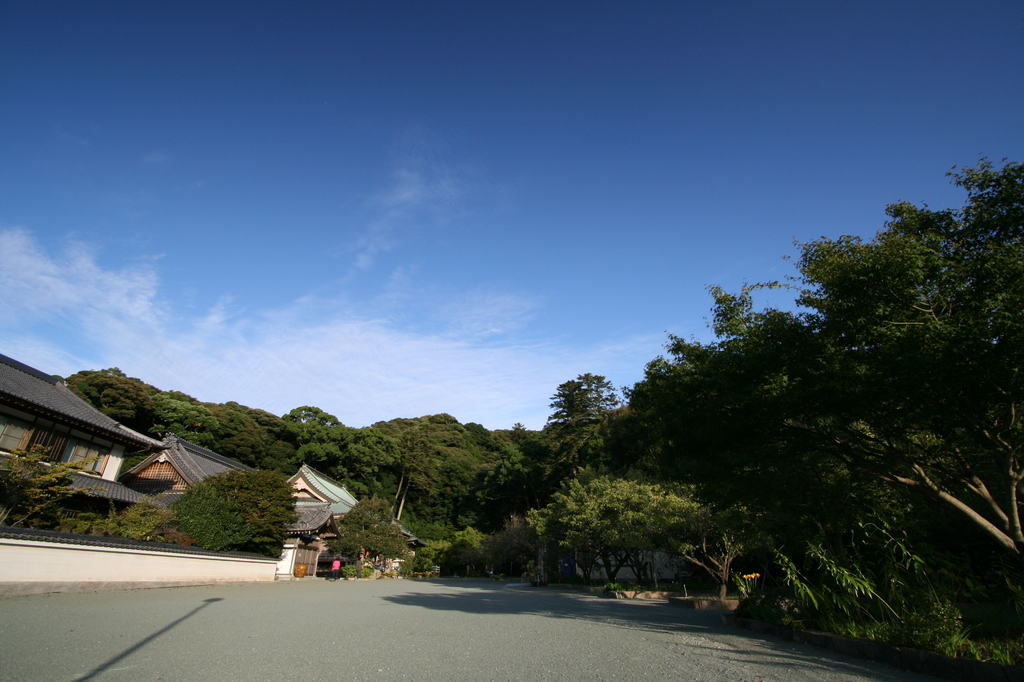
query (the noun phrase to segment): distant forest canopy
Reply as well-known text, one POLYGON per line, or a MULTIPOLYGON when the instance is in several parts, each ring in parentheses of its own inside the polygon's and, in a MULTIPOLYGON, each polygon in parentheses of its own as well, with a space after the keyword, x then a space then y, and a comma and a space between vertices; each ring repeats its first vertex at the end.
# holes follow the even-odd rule
MULTIPOLYGON (((346 426, 336 417, 314 406, 301 406, 282 416, 231 401, 223 404, 203 402, 177 390, 163 391, 116 368, 81 372, 66 378, 69 388, 106 414, 133 429, 158 438, 169 432, 253 467, 293 474, 303 462, 345 484, 358 497, 374 496, 393 500, 395 514, 424 538, 449 536, 452 531, 470 526, 485 532, 499 531, 506 518, 545 505, 565 477, 584 465, 612 466, 615 439, 611 426, 624 415, 611 384, 603 377, 586 374, 560 385, 552 399, 553 414, 543 432, 531 431, 517 423, 512 429, 491 431, 476 423, 462 424, 449 413, 382 421, 361 429, 346 426)), ((126 460, 122 472, 142 459, 138 457, 126 460)))

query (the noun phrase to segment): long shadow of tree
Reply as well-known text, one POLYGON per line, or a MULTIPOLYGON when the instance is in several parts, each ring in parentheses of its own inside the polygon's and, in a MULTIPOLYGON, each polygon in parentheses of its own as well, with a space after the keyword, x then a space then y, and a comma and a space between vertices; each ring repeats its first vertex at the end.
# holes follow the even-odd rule
POLYGON ((814 679, 831 674, 847 674, 869 679, 897 682, 912 679, 931 679, 891 669, 878 664, 849 658, 807 645, 792 643, 728 626, 723 621, 723 612, 686 609, 670 605, 661 600, 616 600, 585 593, 531 587, 517 583, 429 581, 447 589, 442 592, 408 592, 380 598, 397 605, 443 611, 454 611, 477 615, 522 615, 590 622, 621 628, 673 635, 682 655, 704 655, 758 668, 767 665, 786 668, 798 673, 796 679, 814 679), (715 635, 728 638, 731 642, 720 641, 715 635))

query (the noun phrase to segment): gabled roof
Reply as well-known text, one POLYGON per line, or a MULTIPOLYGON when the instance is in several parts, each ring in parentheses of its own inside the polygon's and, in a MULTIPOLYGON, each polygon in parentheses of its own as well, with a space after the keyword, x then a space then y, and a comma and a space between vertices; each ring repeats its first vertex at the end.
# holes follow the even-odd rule
POLYGON ((110 499, 118 502, 137 503, 143 500, 145 495, 129 488, 118 482, 102 479, 96 476, 81 472, 76 472, 71 479, 70 487, 91 496, 110 499))
POLYGON ((323 502, 329 503, 333 514, 344 514, 357 504, 357 500, 342 484, 319 472, 304 463, 297 473, 288 480, 295 487, 296 482, 305 483, 311 494, 323 502))
POLYGON ((420 547, 424 547, 429 546, 427 542, 420 539, 414 535, 399 522, 395 521, 400 527, 401 533, 405 538, 407 543, 413 546, 420 547))
POLYGON ((296 502, 295 510, 299 516, 298 520, 289 526, 289 534, 312 533, 318 531, 327 524, 332 524, 334 515, 329 504, 325 502, 296 502))
POLYGON ((185 440, 174 434, 167 434, 161 444, 163 448, 160 452, 151 455, 134 467, 121 475, 120 479, 129 482, 137 474, 154 462, 168 462, 185 480, 188 485, 194 484, 208 477, 234 470, 255 471, 253 468, 185 440))
POLYGON ((6 356, 0 354, 0 396, 15 405, 64 423, 74 425, 84 430, 103 435, 121 444, 141 446, 149 449, 160 446, 158 441, 126 427, 101 412, 73 393, 62 379, 49 375, 6 356))

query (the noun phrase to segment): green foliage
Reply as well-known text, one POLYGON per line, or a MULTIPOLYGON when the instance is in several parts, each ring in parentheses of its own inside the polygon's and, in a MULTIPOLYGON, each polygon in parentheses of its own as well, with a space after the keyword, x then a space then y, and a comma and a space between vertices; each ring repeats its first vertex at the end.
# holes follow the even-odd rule
POLYGON ((91 512, 80 513, 70 518, 62 519, 60 526, 61 531, 74 533, 118 537, 144 541, 159 542, 178 541, 179 535, 174 526, 173 513, 168 510, 143 501, 129 506, 121 511, 112 510, 107 516, 91 512))
POLYGON ((935 581, 942 573, 928 569, 925 559, 910 548, 905 541, 879 526, 861 526, 841 557, 820 544, 810 544, 807 549, 807 561, 804 570, 799 570, 789 558, 779 552, 778 558, 795 593, 794 617, 806 626, 846 635, 874 639, 896 646, 907 646, 952 655, 961 647, 966 638, 960 614, 952 605, 954 584, 935 581))
MULTIPOLYGON (((678 540, 675 550, 688 561, 704 570, 719 585, 719 598, 725 598, 732 575, 733 564, 739 557, 770 545, 770 540, 761 529, 758 519, 743 507, 734 506, 723 509, 716 509, 689 499, 676 507, 677 511, 668 530, 675 533, 678 540)), ((749 583, 744 579, 741 593, 745 593, 749 583)))
POLYGON ((215 550, 238 549, 251 539, 253 531, 244 521, 241 508, 235 503, 229 500, 211 484, 204 481, 187 489, 171 507, 178 529, 195 540, 195 544, 206 549, 215 550))
POLYGON ((373 492, 379 492, 377 484, 380 473, 394 465, 398 457, 398 449, 393 439, 378 429, 355 429, 344 426, 336 417, 318 408, 307 406, 290 411, 283 419, 288 425, 299 447, 296 455, 298 460, 326 473, 344 484, 357 496, 364 496, 373 492))
MULTIPOLYGON (((694 557, 698 555, 685 540, 696 526, 697 512, 700 508, 695 501, 663 486, 608 476, 594 476, 584 470, 578 479, 570 479, 546 507, 528 512, 529 523, 542 541, 556 542, 562 547, 573 551, 586 579, 590 579, 594 569, 601 566, 609 580, 614 581, 618 571, 628 563, 643 582, 649 579, 651 554, 656 551, 676 552, 683 551, 694 557)), ((706 548, 711 545, 712 529, 706 524, 700 530, 699 539, 706 548)))
POLYGON ((295 501, 292 488, 283 474, 275 471, 252 471, 235 470, 203 480, 207 483, 240 510, 242 519, 251 534, 239 549, 276 557, 281 554, 288 526, 298 518, 294 508, 295 501))
POLYGON ((173 433, 191 442, 204 447, 214 447, 216 443, 214 434, 220 427, 220 422, 209 408, 188 395, 174 391, 156 394, 152 398, 154 423, 149 432, 159 436, 166 433, 173 433))
POLYGON ((95 371, 82 371, 67 378, 68 387, 75 393, 90 403, 106 415, 141 433, 146 433, 152 427, 155 417, 152 396, 158 392, 155 388, 135 378, 129 378, 117 368, 95 371))
POLYGON ((47 448, 34 447, 30 452, 19 449, 12 450, 9 456, 0 457, 0 465, 10 470, 0 475, 0 525, 40 527, 54 526, 56 522, 56 513, 61 502, 78 492, 71 485, 71 475, 92 465, 92 458, 73 463, 49 462, 47 448))
POLYGON ((483 552, 490 562, 494 564, 520 566, 524 564, 537 554, 538 539, 524 516, 518 515, 512 515, 507 519, 501 530, 486 537, 482 543, 483 552))
POLYGON ((210 410, 219 423, 213 434, 216 440, 215 451, 255 468, 276 470, 286 474, 294 473, 295 467, 294 458, 296 449, 291 440, 292 436, 287 424, 283 419, 261 410, 254 410, 232 401, 224 404, 210 406, 210 410))
POLYGON ((408 555, 408 548, 400 527, 393 518, 391 505, 386 500, 378 498, 364 498, 355 506, 338 522, 339 530, 339 537, 331 543, 331 551, 361 560, 363 554, 368 552, 372 559, 399 559, 408 555))
POLYGON ((890 222, 870 243, 851 236, 800 245, 798 311, 754 310, 754 294, 774 284, 747 286, 737 295, 713 287, 716 341, 707 345, 671 337, 669 361, 661 357, 648 365, 644 380, 631 392, 631 407, 648 429, 648 441, 667 471, 701 485, 701 495, 721 501, 740 499, 767 512, 789 516, 800 528, 823 531, 832 544, 851 523, 909 505, 907 492, 920 492, 968 519, 977 533, 1018 558, 1024 550, 1020 499, 1024 470, 1020 455, 1024 424, 1018 417, 1024 407, 1024 226, 1024 166, 1011 163, 998 170, 985 162, 952 177, 969 195, 965 207, 937 212, 900 203, 889 207, 890 222))
POLYGON ((482 568, 488 558, 483 546, 486 535, 470 526, 457 532, 452 536, 451 545, 442 565, 468 565, 478 569, 482 568))
POLYGON ((341 567, 342 575, 347 578, 352 579, 356 578, 357 574, 363 579, 367 579, 373 577, 373 569, 369 567, 363 567, 360 574, 357 565, 352 564, 341 567))
POLYGON ((175 520, 180 530, 195 540, 196 544, 204 548, 217 550, 228 549, 254 552, 273 557, 279 556, 283 547, 287 526, 297 518, 294 509, 294 497, 285 477, 277 472, 236 470, 208 478, 187 489, 172 506, 175 520))
POLYGON ((546 427, 554 444, 552 460, 548 464, 549 474, 560 480, 566 476, 576 476, 580 467, 605 463, 602 434, 600 428, 609 414, 619 403, 614 387, 605 377, 586 373, 559 386, 550 404, 553 411, 546 427))

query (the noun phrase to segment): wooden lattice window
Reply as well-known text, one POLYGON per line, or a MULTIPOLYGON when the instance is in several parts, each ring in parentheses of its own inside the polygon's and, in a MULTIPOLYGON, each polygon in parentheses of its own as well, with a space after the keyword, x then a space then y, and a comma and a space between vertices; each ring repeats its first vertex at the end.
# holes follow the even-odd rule
POLYGON ((31 451, 34 448, 38 447, 42 449, 46 449, 47 454, 46 459, 53 462, 61 461, 68 444, 68 436, 49 429, 36 426, 33 431, 29 439, 27 449, 31 451))
POLYGON ((136 474, 131 484, 132 488, 144 494, 155 494, 171 490, 176 491, 184 490, 187 486, 183 478, 176 472, 171 464, 167 462, 154 462, 136 474))

